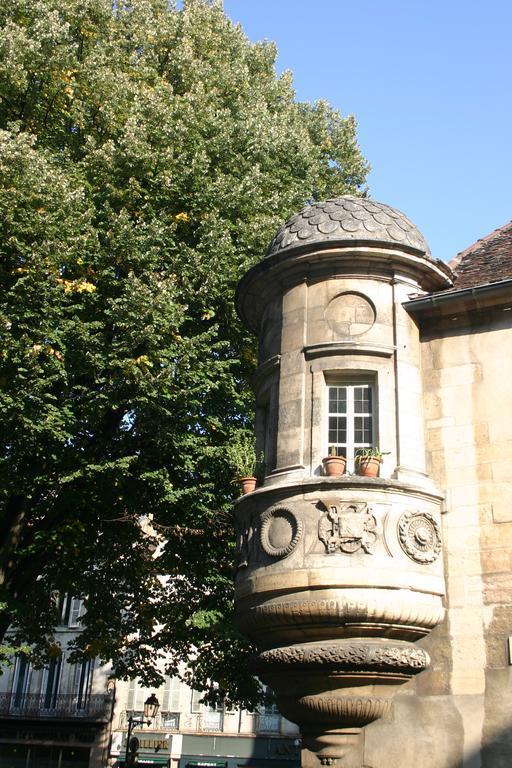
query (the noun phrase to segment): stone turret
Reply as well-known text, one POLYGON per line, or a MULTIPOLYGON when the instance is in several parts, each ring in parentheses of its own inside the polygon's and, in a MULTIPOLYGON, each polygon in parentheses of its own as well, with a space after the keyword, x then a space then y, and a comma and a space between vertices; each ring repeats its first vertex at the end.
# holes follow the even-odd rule
POLYGON ((422 234, 401 212, 373 201, 348 196, 308 206, 289 220, 276 235, 265 258, 245 275, 238 288, 237 303, 241 319, 258 335, 260 364, 254 379, 257 405, 257 445, 265 454, 267 473, 263 486, 238 501, 236 511, 239 559, 236 583, 236 612, 242 631, 262 648, 255 667, 260 678, 274 689, 281 712, 302 728, 304 765, 357 765, 360 728, 387 713, 395 688, 429 666, 429 657, 415 642, 442 621, 444 585, 440 529, 441 497, 425 470, 419 330, 402 305, 412 296, 450 287, 450 269, 432 259, 422 234), (377 478, 358 475, 358 454, 378 445, 385 455, 377 478), (345 474, 326 477, 322 460, 329 452, 346 456, 345 474))

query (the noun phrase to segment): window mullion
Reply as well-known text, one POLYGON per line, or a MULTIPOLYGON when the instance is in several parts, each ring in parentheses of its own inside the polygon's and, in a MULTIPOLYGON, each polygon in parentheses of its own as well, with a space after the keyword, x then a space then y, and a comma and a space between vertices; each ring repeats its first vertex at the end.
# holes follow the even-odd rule
POLYGON ((354 388, 351 384, 346 387, 347 393, 347 462, 350 468, 353 468, 354 460, 354 436, 355 438, 354 429, 354 388))

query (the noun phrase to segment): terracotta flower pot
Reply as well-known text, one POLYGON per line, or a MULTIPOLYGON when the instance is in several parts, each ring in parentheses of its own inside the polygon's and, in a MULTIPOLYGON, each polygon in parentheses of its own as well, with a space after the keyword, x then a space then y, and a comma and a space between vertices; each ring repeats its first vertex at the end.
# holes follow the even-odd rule
POLYGON ((244 495, 252 492, 256 489, 257 479, 258 478, 250 476, 252 477, 246 477, 240 478, 241 487, 243 496, 244 495))
POLYGON ((359 475, 369 477, 377 477, 379 474, 379 472, 381 461, 378 457, 368 457, 357 460, 357 470, 359 475))
POLYGON ((325 475, 330 476, 340 476, 344 474, 345 470, 346 461, 345 457, 341 456, 327 456, 322 461, 324 469, 325 475))

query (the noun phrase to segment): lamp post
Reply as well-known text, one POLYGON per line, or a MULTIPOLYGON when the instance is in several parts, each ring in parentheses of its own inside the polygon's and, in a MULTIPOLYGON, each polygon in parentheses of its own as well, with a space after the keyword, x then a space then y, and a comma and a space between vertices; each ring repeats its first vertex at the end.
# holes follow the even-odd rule
POLYGON ((134 764, 134 760, 136 749, 132 750, 132 755, 130 755, 130 742, 132 729, 136 726, 141 726, 145 724, 150 725, 152 721, 156 716, 160 705, 156 696, 153 692, 144 703, 143 718, 141 719, 136 719, 131 716, 128 719, 128 726, 125 759, 125 767, 134 764))

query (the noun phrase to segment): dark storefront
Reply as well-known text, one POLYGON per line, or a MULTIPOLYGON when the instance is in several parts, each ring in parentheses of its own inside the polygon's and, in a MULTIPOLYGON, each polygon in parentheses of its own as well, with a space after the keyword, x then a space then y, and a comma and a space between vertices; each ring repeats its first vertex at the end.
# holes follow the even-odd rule
POLYGON ((179 764, 179 768, 300 768, 300 747, 297 739, 289 738, 251 737, 207 736, 198 736, 192 735, 183 737, 182 755, 179 764))
POLYGON ((70 727, 63 724, 22 723, 16 724, 0 719, 0 768, 90 768, 91 758, 102 732, 86 724, 74 724, 70 727))

